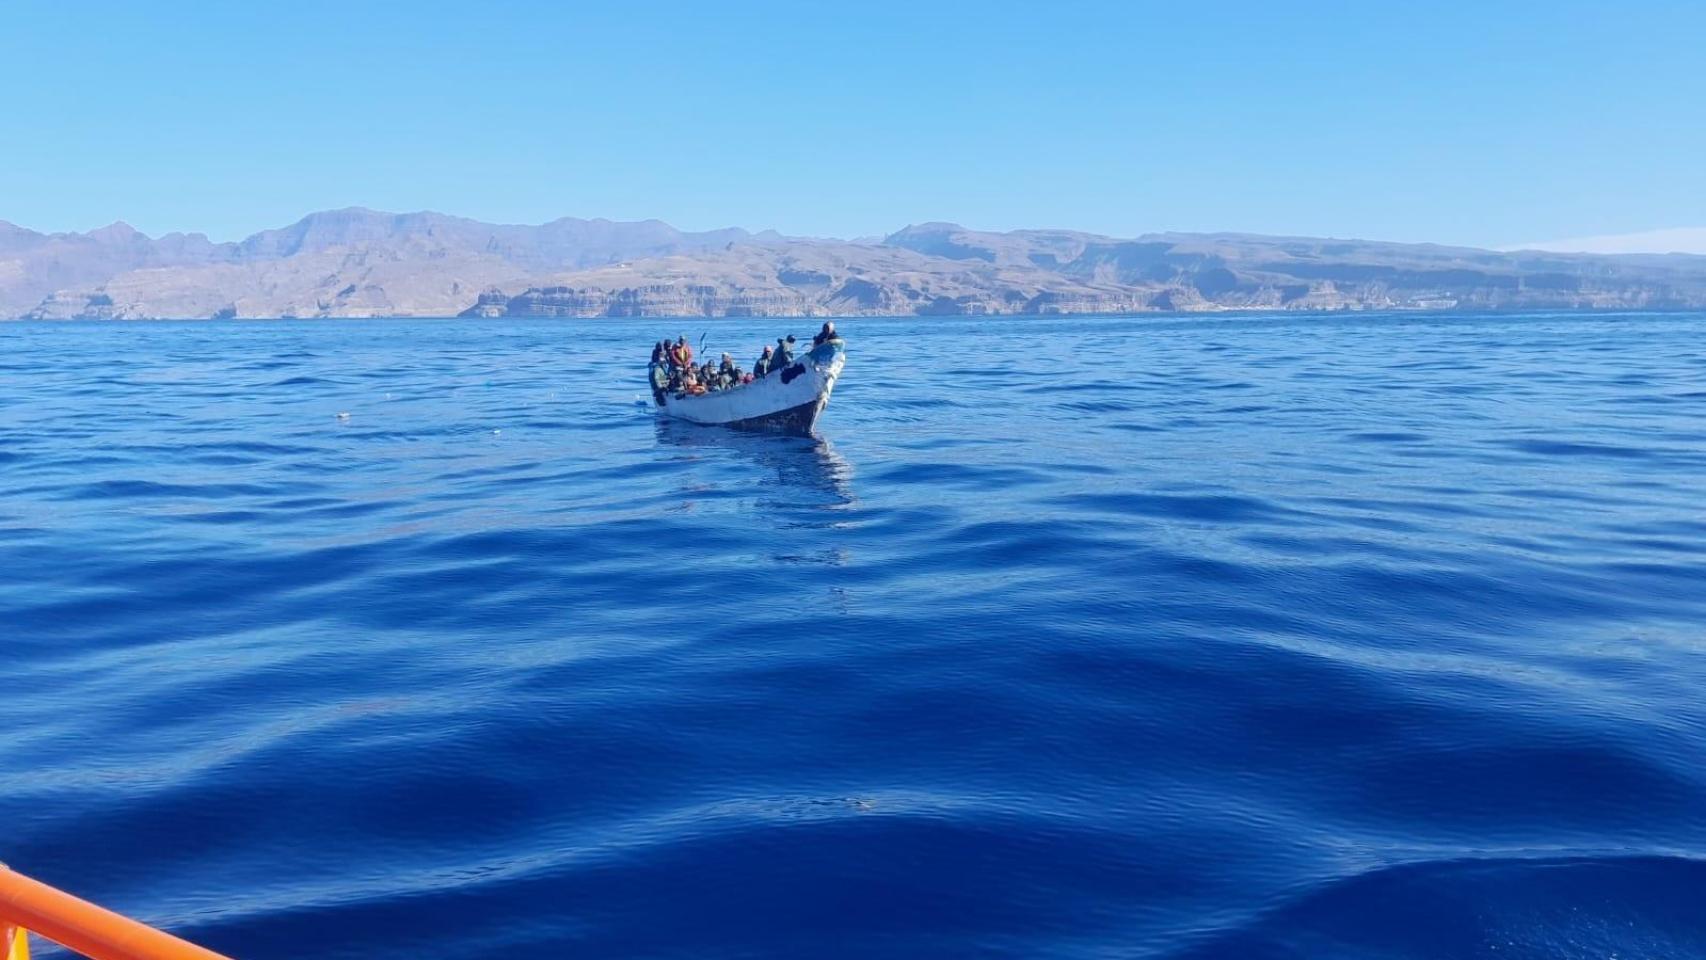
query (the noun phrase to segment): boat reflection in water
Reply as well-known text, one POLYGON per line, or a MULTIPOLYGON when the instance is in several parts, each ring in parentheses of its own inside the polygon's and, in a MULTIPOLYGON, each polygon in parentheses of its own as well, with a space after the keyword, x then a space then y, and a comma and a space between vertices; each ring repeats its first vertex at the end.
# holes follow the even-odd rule
MULTIPOLYGON (((830 441, 819 437, 794 437, 742 432, 714 426, 705 426, 661 417, 655 422, 659 444, 681 448, 734 466, 748 464, 760 467, 764 473, 756 480, 765 490, 756 504, 765 509, 781 508, 792 511, 834 510, 856 504, 852 486, 853 465, 836 451, 830 441)), ((824 525, 829 518, 797 516, 792 519, 805 525, 824 525)))

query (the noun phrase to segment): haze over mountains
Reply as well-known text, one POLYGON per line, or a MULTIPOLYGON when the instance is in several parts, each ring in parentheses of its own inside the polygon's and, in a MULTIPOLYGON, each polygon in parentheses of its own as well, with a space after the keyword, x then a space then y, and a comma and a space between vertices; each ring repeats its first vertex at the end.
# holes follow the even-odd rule
POLYGON ((1623 234, 1603 235, 1532 243, 1507 249, 1525 249, 1547 251, 1615 254, 1634 253, 1681 253, 1706 255, 1706 227, 1682 227, 1623 234))
POLYGON ((311 214, 294 224, 229 243, 214 243, 198 233, 148 237, 121 223, 82 234, 42 234, 0 221, 0 317, 61 319, 376 316, 752 316, 1037 314, 1233 310, 1683 308, 1706 306, 1706 257, 1685 255, 1597 255, 1230 234, 1160 234, 1122 240, 1065 230, 975 231, 942 222, 908 226, 880 240, 849 241, 787 237, 736 228, 686 233, 659 221, 619 222, 565 218, 536 226, 498 225, 429 212, 397 214, 354 208, 311 214))

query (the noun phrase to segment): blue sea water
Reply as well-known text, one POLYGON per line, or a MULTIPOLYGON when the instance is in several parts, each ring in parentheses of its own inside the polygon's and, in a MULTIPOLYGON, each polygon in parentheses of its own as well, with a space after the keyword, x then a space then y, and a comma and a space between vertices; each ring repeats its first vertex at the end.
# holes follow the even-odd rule
POLYGON ((644 404, 647 345, 677 332, 746 357, 791 324, 778 321, 358 321, 0 325, 0 861, 244 959, 541 957, 1664 958, 1706 955, 1706 316, 1675 314, 845 321, 850 361, 815 442, 659 422, 644 404))

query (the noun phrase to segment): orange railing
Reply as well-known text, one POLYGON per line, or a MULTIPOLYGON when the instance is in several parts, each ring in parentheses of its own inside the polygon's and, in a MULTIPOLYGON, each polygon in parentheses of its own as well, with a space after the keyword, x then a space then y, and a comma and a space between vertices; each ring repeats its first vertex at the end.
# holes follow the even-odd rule
POLYGON ((29 960, 28 933, 35 933, 95 960, 229 960, 221 955, 75 897, 0 865, 0 960, 29 960))

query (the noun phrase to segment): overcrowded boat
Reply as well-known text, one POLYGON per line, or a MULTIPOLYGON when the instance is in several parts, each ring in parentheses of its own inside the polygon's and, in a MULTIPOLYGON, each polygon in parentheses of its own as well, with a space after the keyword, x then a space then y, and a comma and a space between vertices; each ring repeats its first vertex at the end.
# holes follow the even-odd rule
POLYGON ((807 352, 795 356, 792 336, 780 338, 775 348, 766 347, 751 372, 741 370, 728 353, 723 354, 720 363, 694 364, 692 350, 684 339, 660 342, 654 349, 648 373, 656 406, 663 415, 699 424, 724 426, 738 429, 806 436, 813 433, 845 362, 845 344, 831 323, 825 323, 807 352))

